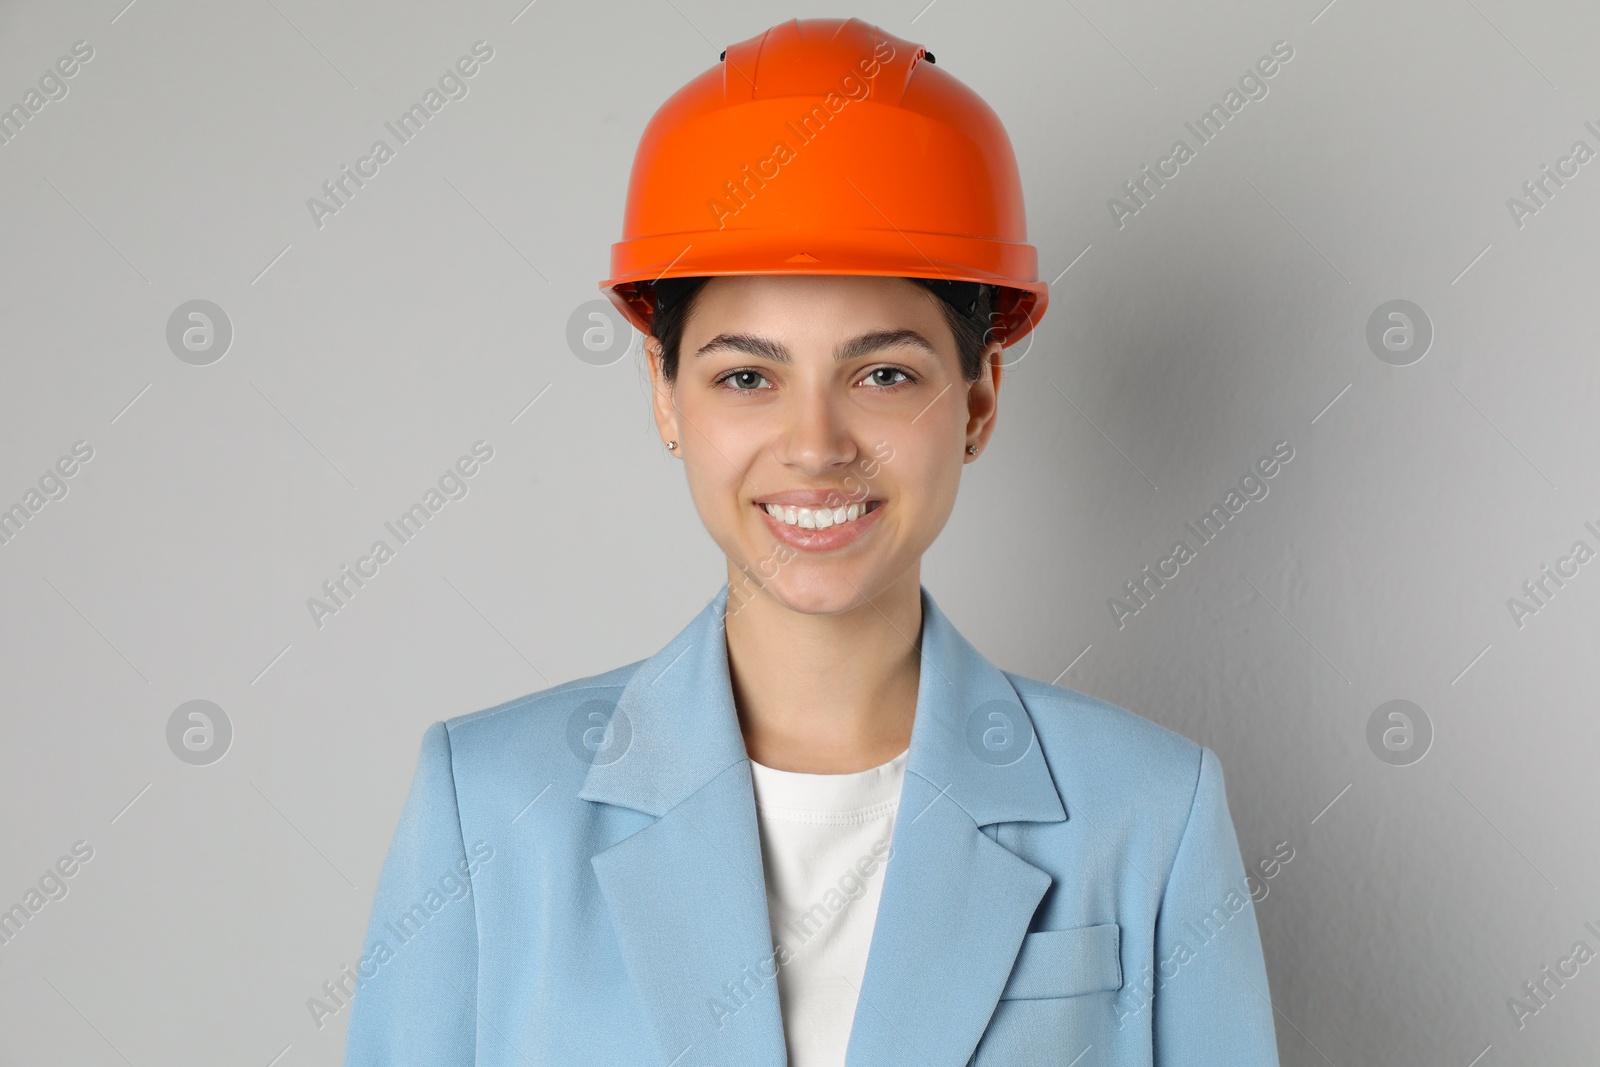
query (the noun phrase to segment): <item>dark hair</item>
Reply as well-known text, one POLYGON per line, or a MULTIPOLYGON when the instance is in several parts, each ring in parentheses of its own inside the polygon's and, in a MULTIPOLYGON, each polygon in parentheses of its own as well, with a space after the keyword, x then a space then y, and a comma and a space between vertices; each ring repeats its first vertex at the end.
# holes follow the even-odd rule
MULTIPOLYGON (((939 295, 937 279, 907 278, 905 280, 918 283, 940 307, 954 338, 964 382, 976 381, 982 371, 982 354, 990 340, 991 315, 996 287, 988 284, 979 284, 970 314, 939 295)), ((668 383, 675 382, 678 365, 680 344, 684 326, 699 294, 711 277, 671 278, 657 284, 657 310, 653 313, 651 334, 661 343, 663 351, 663 374, 668 383)))

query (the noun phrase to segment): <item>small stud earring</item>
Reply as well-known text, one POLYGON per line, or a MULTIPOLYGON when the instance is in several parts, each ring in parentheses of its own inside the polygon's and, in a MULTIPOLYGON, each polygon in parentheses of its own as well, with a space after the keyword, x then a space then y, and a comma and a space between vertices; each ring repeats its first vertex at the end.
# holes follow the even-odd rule
POLYGON ((978 446, 969 443, 966 450, 969 455, 976 455, 978 451, 978 446))
POLYGON ((676 440, 672 440, 667 443, 667 448, 670 450, 676 450, 678 446, 678 442, 676 440))

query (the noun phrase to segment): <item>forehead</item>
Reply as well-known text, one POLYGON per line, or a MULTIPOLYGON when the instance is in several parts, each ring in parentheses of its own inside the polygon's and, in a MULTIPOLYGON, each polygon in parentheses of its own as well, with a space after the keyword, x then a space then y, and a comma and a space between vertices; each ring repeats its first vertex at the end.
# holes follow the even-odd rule
POLYGON ((813 341, 829 344, 870 330, 917 329, 937 346, 954 345, 936 296, 925 287, 899 277, 820 275, 749 275, 713 277, 699 292, 684 328, 685 347, 690 350, 713 335, 745 331, 801 344, 813 341))

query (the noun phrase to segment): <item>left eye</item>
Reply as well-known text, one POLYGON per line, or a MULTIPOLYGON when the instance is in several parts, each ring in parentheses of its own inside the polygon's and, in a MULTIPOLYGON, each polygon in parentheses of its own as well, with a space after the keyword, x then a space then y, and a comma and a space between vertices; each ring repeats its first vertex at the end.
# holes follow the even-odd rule
POLYGON ((892 367, 884 367, 876 369, 869 373, 867 380, 876 385, 887 387, 896 385, 903 381, 910 381, 910 376, 901 369, 892 367), (879 376, 885 375, 898 375, 900 380, 885 380, 879 376))
POLYGON ((758 371, 746 369, 732 371, 718 381, 727 383, 739 391, 750 391, 756 389, 759 383, 767 380, 758 371))

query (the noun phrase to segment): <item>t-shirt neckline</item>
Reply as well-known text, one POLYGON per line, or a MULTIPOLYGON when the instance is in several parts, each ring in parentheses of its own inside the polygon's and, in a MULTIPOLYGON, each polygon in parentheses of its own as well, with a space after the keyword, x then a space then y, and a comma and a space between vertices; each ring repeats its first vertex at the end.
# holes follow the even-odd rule
POLYGON ((757 808, 765 813, 800 812, 843 814, 859 813, 898 801, 910 747, 881 765, 860 771, 837 774, 821 774, 780 770, 749 760, 757 808))

